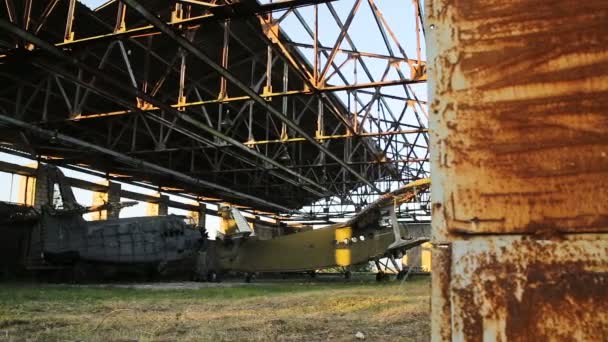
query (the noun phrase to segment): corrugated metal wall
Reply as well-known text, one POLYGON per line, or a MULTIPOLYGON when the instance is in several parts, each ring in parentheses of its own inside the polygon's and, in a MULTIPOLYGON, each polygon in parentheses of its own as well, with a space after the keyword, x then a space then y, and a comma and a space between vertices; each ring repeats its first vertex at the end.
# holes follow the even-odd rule
POLYGON ((608 0, 568 1, 564 0, 546 1, 517 0, 505 1, 470 1, 426 0, 426 32, 430 73, 430 128, 432 132, 433 262, 432 340, 482 341, 608 340, 608 144, 608 0))

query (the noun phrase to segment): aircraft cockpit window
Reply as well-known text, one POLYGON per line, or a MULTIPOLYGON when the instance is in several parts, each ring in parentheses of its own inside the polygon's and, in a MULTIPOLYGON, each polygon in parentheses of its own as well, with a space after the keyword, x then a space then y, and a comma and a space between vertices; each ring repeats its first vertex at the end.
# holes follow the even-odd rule
POLYGON ((382 229, 390 226, 391 225, 390 218, 390 212, 387 210, 381 212, 380 217, 378 223, 379 228, 382 229))

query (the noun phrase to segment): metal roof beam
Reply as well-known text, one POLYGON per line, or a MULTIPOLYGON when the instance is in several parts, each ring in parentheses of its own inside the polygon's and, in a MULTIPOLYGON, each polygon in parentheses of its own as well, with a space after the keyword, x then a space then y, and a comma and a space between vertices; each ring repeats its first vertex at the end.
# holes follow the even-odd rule
POLYGON ((171 27, 164 23, 135 0, 121 0, 128 6, 136 11, 150 23, 173 40, 192 55, 207 64, 219 74, 224 77, 248 95, 253 100, 278 119, 285 123, 288 127, 298 133, 322 152, 342 166, 344 170, 348 171, 363 183, 369 186, 376 191, 381 192, 375 185, 352 168, 343 160, 334 154, 326 147, 318 142, 294 122, 285 115, 270 105, 258 94, 242 82, 230 72, 218 64, 203 52, 182 36, 171 27))
MULTIPOLYGON (((254 7, 234 4, 230 5, 222 5, 210 8, 210 13, 190 18, 171 21, 166 25, 177 26, 185 26, 189 28, 199 25, 205 22, 223 20, 232 18, 245 17, 277 11, 284 10, 311 5, 332 2, 338 0, 289 0, 280 2, 256 6, 254 7)), ((89 43, 106 39, 112 39, 124 36, 128 36, 160 33, 151 25, 146 25, 100 35, 88 37, 78 38, 71 40, 58 42, 55 46, 69 46, 89 43)), ((40 30, 37 28, 36 33, 40 30)), ((90 12, 95 14, 95 11, 90 12)))
MULTIPOLYGON (((130 94, 158 107, 166 112, 176 116, 202 130, 234 146, 239 148, 245 152, 263 160, 269 164, 278 168, 294 176, 299 180, 304 181, 314 186, 324 192, 328 192, 328 189, 320 185, 316 182, 290 169, 270 158, 262 154, 234 139, 204 124, 185 113, 178 110, 156 99, 144 92, 134 87, 118 82, 98 69, 87 65, 77 59, 67 55, 56 47, 27 32, 3 19, 0 19, 0 28, 12 33, 59 58, 88 72, 116 87, 125 91, 130 94)), ((324 194, 303 185, 302 188, 320 197, 324 196, 324 194)), ((133 107, 127 104, 126 107, 133 107)), ((112 100, 117 100, 113 96, 112 100)), ((86 84, 81 84, 86 87, 86 84)))
POLYGON ((0 122, 29 131, 35 134, 67 144, 73 145, 103 154, 111 157, 123 163, 173 176, 181 181, 195 186, 211 188, 260 204, 264 206, 274 208, 284 212, 292 212, 293 210, 272 202, 247 194, 190 176, 183 173, 135 158, 76 138, 57 132, 45 129, 39 127, 0 113, 0 122))

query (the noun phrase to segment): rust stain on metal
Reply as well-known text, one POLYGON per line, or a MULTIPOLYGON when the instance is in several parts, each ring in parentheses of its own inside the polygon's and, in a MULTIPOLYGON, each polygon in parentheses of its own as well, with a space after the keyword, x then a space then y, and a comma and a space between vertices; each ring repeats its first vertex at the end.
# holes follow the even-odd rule
POLYGON ((608 239, 602 236, 589 235, 582 237, 570 237, 561 242, 533 240, 525 237, 505 237, 493 240, 480 237, 467 241, 455 242, 453 248, 452 280, 450 286, 452 294, 453 334, 456 340, 500 340, 504 341, 543 340, 566 340, 570 339, 599 341, 608 339, 608 290, 608 239))
POLYGON ((538 263, 529 265, 527 272, 528 288, 524 293, 521 301, 511 301, 507 303, 508 317, 506 329, 508 340, 528 340, 531 335, 539 340, 552 337, 564 340, 571 336, 571 331, 576 330, 587 333, 579 337, 587 339, 602 340, 608 339, 608 329, 606 322, 608 307, 608 274, 605 270, 601 273, 595 272, 580 271, 588 263, 579 261, 573 263, 569 262, 556 265, 549 265, 538 263), (560 267, 562 274, 556 274, 556 266, 560 267), (521 303, 535 303, 535 305, 521 305, 521 303), (559 326, 564 327, 560 332, 559 326))
POLYGON ((608 231, 608 142, 605 135, 608 130, 608 49, 608 1, 586 1, 582 3, 567 1, 536 2, 528 1, 454 1, 436 0, 427 3, 427 25, 433 25, 429 32, 433 95, 430 103, 433 116, 434 164, 445 176, 436 185, 443 187, 443 202, 453 195, 457 207, 448 210, 449 229, 471 233, 522 233, 550 229, 566 232, 593 232, 608 231))
POLYGON ((450 296, 450 283, 451 247, 448 245, 434 245, 432 251, 432 269, 441 271, 432 273, 432 309, 435 319, 431 320, 431 325, 432 335, 434 336, 433 341, 446 341, 451 339, 450 320, 451 313, 450 296))

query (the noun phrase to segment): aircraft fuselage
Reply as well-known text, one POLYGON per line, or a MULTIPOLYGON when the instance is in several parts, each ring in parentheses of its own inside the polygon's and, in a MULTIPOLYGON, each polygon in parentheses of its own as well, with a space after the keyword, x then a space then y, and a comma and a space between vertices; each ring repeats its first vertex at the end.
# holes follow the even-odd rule
MULTIPOLYGON (((396 240, 391 227, 387 227, 359 232, 353 232, 352 227, 334 226, 281 236, 268 240, 260 240, 254 237, 228 243, 224 241, 209 241, 210 245, 207 250, 212 261, 214 268, 221 271, 228 270, 244 272, 297 272, 314 270, 338 266, 347 266, 359 264, 384 255, 389 245, 396 240)), ((406 231, 402 228, 402 237, 406 231)))

